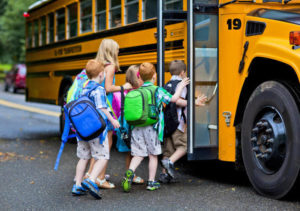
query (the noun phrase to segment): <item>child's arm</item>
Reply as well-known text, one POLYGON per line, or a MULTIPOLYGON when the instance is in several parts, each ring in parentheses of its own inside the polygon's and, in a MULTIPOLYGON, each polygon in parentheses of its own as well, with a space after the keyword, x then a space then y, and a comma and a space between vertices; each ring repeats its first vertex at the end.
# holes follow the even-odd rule
MULTIPOLYGON (((205 106, 205 102, 207 101, 207 95, 206 97, 203 93, 202 95, 199 95, 195 101, 195 105, 198 106, 205 106)), ((180 98, 176 101, 176 105, 179 107, 186 107, 187 105, 187 100, 180 98)))
POLYGON ((201 95, 199 95, 196 100, 195 103, 196 106, 205 106, 205 102, 207 101, 207 96, 203 94, 201 95))
POLYGON ((119 120, 115 120, 111 115, 109 111, 105 108, 101 108, 101 111, 106 115, 108 119, 112 124, 114 127, 115 128, 119 128, 120 126, 119 122, 117 121, 119 120))
POLYGON ((172 96, 171 101, 171 102, 175 103, 180 97, 181 94, 183 90, 190 82, 189 78, 184 78, 177 86, 175 94, 172 96))
POLYGON ((187 105, 187 100, 180 98, 176 101, 176 105, 179 107, 186 107, 187 105))

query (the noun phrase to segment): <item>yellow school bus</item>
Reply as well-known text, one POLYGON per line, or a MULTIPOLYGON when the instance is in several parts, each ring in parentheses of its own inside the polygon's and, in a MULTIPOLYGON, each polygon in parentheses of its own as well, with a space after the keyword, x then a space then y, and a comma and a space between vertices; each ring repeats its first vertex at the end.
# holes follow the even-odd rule
POLYGON ((188 160, 218 160, 243 164, 251 183, 257 192, 265 196, 278 199, 287 195, 295 185, 298 177, 300 165, 300 87, 299 83, 300 73, 300 0, 292 0, 146 0, 44 0, 36 3, 28 9, 29 16, 26 20, 26 63, 28 69, 26 99, 30 101, 58 104, 63 103, 63 97, 75 76, 84 67, 87 60, 95 57, 99 44, 103 38, 112 38, 120 44, 119 58, 122 71, 116 75, 116 83, 121 84, 125 82, 124 71, 129 65, 150 62, 157 64, 158 84, 162 85, 171 78, 166 67, 172 59, 183 59, 186 63, 191 83, 188 89, 188 160), (194 98, 202 93, 209 97, 205 107, 195 107, 194 98))

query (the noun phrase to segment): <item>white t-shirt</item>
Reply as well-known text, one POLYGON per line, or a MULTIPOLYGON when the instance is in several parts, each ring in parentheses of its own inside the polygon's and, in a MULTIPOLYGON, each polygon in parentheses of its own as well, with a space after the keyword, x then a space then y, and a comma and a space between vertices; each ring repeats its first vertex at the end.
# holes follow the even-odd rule
MULTIPOLYGON (((179 124, 177 129, 183 132, 185 132, 186 126, 186 122, 185 124, 184 119, 182 115, 182 107, 178 107, 177 105, 177 111, 179 124)), ((182 92, 180 96, 182 99, 186 99, 187 92, 187 88, 185 87, 182 92)), ((182 78, 177 75, 175 75, 171 77, 171 80, 180 80, 181 82, 182 78)), ((187 116, 187 109, 185 106, 184 110, 184 114, 186 118, 187 116)), ((176 88, 177 90, 177 87, 176 88)))

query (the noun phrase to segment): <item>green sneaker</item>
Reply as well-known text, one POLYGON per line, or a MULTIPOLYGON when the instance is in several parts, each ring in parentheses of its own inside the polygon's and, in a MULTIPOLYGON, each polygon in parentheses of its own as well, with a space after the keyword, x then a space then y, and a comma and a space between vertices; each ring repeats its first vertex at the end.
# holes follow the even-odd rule
POLYGON ((156 181, 148 181, 147 184, 147 188, 145 189, 152 191, 156 190, 160 188, 160 183, 156 181))
POLYGON ((131 188, 132 181, 134 177, 134 172, 130 169, 128 169, 125 174, 125 176, 122 181, 122 185, 124 192, 129 192, 131 188))

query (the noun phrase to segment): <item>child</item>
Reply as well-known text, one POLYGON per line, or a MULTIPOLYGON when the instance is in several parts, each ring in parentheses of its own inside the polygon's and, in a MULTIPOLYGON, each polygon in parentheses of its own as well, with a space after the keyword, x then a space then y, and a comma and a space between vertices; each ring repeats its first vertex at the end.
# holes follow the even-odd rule
MULTIPOLYGON (((126 74, 126 82, 130 83, 132 85, 133 89, 139 88, 143 83, 140 79, 139 75, 138 74, 139 66, 137 65, 132 65, 127 69, 126 74)), ((118 137, 116 146, 119 152, 127 152, 127 154, 125 160, 126 169, 128 169, 132 158, 130 150, 126 145, 123 140, 119 137, 118 137)), ((121 113, 121 92, 114 92, 114 95, 112 103, 112 107, 114 111, 116 116, 119 118, 121 113)), ((144 180, 140 177, 135 175, 133 179, 133 183, 138 184, 143 184, 144 180)), ((128 90, 124 90, 124 95, 128 94, 128 90)))
MULTIPOLYGON (((105 141, 100 145, 100 139, 96 138, 87 142, 83 141, 78 141, 77 151, 77 155, 79 159, 76 169, 76 183, 73 187, 72 191, 73 195, 81 195, 85 194, 86 188, 94 198, 101 199, 101 195, 98 187, 95 181, 97 177, 107 163, 109 158, 109 149, 107 137, 105 137, 105 141), (82 181, 85 170, 88 162, 92 156, 96 161, 91 172, 90 177, 82 181)), ((83 90, 83 94, 93 87, 97 84, 99 85, 95 90, 91 92, 89 96, 95 104, 96 108, 98 109, 106 115, 108 120, 110 121, 115 128, 119 127, 119 122, 112 117, 107 109, 105 89, 99 84, 103 81, 104 75, 104 68, 103 63, 98 62, 95 60, 89 60, 86 66, 86 71, 87 75, 90 80, 86 86, 83 90)))
MULTIPOLYGON (((163 127, 164 121, 163 123, 162 103, 168 104, 170 102, 176 102, 184 88, 189 84, 189 79, 185 78, 178 86, 178 88, 176 92, 173 96, 164 89, 160 87, 156 90, 155 95, 156 105, 159 112, 159 118, 158 122, 153 125, 142 127, 137 126, 133 128, 131 136, 131 154, 133 157, 130 163, 129 169, 125 172, 125 177, 122 182, 122 185, 125 192, 127 192, 130 190, 133 177, 135 171, 145 157, 149 156, 149 175, 147 185, 147 190, 157 190, 160 186, 159 182, 155 181, 155 177, 157 168, 158 160, 157 156, 161 153, 161 146, 160 141, 162 141, 163 127)), ((154 65, 150 63, 144 63, 140 65, 139 74, 141 78, 144 83, 141 87, 154 86, 156 79, 156 71, 154 65)))
MULTIPOLYGON (((187 116, 186 112, 187 100, 186 101, 187 90, 185 87, 181 94, 180 99, 176 100, 178 121, 179 123, 177 129, 169 137, 165 137, 165 140, 163 152, 163 158, 161 161, 163 168, 164 168, 161 174, 160 173, 159 181, 163 183, 168 183, 172 181, 175 177, 174 163, 186 154, 187 148, 187 141, 186 120, 185 116, 187 116)), ((171 80, 167 84, 171 84, 170 82, 178 81, 182 81, 186 76, 186 66, 183 61, 179 60, 173 60, 170 64, 169 69, 171 76, 172 74, 171 80)), ((202 95, 197 98, 195 104, 198 106, 203 106, 206 100, 206 96, 202 95)), ((179 83, 175 89, 176 90, 180 88, 179 83)))

